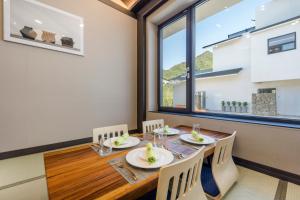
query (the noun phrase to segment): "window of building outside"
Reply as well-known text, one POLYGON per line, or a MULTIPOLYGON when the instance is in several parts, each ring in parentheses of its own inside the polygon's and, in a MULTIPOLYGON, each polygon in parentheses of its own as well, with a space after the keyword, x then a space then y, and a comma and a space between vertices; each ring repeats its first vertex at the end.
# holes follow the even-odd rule
MULTIPOLYGON (((159 65, 163 73, 163 84, 169 89, 164 89, 163 98, 168 100, 163 100, 163 105, 174 107, 186 105, 186 95, 190 94, 193 101, 190 113, 210 113, 228 115, 254 116, 290 119, 300 119, 300 71, 299 62, 300 52, 297 39, 300 33, 300 0, 228 0, 221 3, 217 0, 210 0, 189 8, 188 12, 194 13, 192 28, 194 36, 191 44, 187 44, 186 35, 186 26, 178 26, 168 34, 160 34, 160 38, 163 37, 163 44, 160 50, 169 53, 163 53, 163 65, 159 65), (194 62, 193 66, 185 66, 186 60, 185 48, 192 49, 194 62), (192 85, 186 88, 189 79, 185 77, 187 67, 193 67, 192 85)), ((166 27, 176 25, 172 23, 166 27)))
POLYGON ((294 50, 296 47, 296 33, 291 33, 289 34, 288 34, 269 39, 268 42, 268 50, 269 54, 277 53, 290 50, 294 50))

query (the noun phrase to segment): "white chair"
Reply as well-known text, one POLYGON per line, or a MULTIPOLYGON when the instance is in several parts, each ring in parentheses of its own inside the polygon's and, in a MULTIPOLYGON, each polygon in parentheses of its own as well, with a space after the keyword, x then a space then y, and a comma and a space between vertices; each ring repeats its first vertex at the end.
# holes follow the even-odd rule
POLYGON ((205 192, 207 193, 210 198, 217 199, 221 198, 224 196, 237 180, 239 175, 238 170, 233 160, 232 155, 232 151, 236 133, 235 131, 231 136, 219 140, 216 144, 214 155, 212 160, 211 169, 207 169, 206 165, 203 166, 202 174, 202 183, 204 187, 205 192), (219 194, 218 196, 212 195, 212 192, 216 194, 215 190, 218 190, 219 194), (204 179, 203 177, 203 176, 207 175, 204 179), (214 189, 215 185, 218 187, 214 189), (211 180, 204 180, 205 179, 209 179, 211 180), (209 186, 208 184, 209 181, 209 186))
POLYGON ((184 160, 178 162, 161 168, 159 174, 158 186, 157 189, 156 200, 166 200, 169 193, 170 200, 207 200, 205 194, 201 185, 200 176, 203 160, 204 154, 203 147, 195 153, 188 158, 184 160))
POLYGON ((121 125, 112 126, 97 128, 93 129, 93 143, 98 143, 101 136, 105 138, 109 138, 116 137, 120 136, 126 133, 128 133, 128 126, 127 124, 123 124, 121 125))
POLYGON ((164 120, 162 119, 158 119, 160 120, 156 120, 144 121, 143 124, 143 133, 150 133, 154 131, 152 130, 159 128, 163 128, 164 126, 164 120))

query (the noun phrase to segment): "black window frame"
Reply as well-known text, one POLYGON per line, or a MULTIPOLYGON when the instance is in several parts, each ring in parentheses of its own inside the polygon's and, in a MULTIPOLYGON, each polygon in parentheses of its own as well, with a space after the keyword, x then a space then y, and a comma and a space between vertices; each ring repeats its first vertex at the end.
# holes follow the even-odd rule
POLYGON ((195 31, 196 26, 195 19, 195 13, 196 7, 209 1, 207 0, 200 0, 186 8, 158 25, 157 36, 158 37, 157 42, 158 46, 157 50, 158 54, 157 61, 158 59, 157 68, 157 102, 158 112, 170 114, 176 114, 186 116, 219 120, 239 122, 244 123, 257 124, 280 127, 284 127, 291 128, 300 129, 300 120, 291 118, 284 118, 268 116, 244 115, 238 115, 225 113, 207 112, 194 112, 194 83, 195 53, 195 38, 196 40, 195 31), (160 34, 162 29, 166 26, 172 23, 177 20, 186 14, 187 18, 187 66, 189 66, 190 72, 189 79, 187 79, 186 102, 186 109, 173 108, 161 106, 161 71, 162 67, 161 62, 161 50, 162 39, 160 34))
POLYGON ((268 45, 267 43, 268 47, 267 45, 268 50, 268 54, 270 55, 279 53, 293 50, 297 49, 297 36, 296 32, 291 32, 293 33, 290 33, 278 36, 271 38, 268 39, 268 45), (286 36, 289 35, 294 35, 295 40, 293 42, 289 42, 283 43, 277 46, 283 47, 281 46, 292 43, 294 44, 294 48, 286 50, 279 49, 281 50, 277 52, 270 52, 270 47, 271 49, 270 42, 272 40, 286 36))
POLYGON ((190 91, 188 88, 191 87, 191 81, 192 69, 189 56, 190 56, 190 49, 188 48, 190 41, 191 43, 190 36, 191 16, 187 9, 182 11, 163 23, 158 26, 158 38, 158 64, 157 62, 158 69, 157 78, 158 76, 157 83, 158 97, 157 101, 158 105, 158 110, 163 111, 167 111, 181 113, 187 113, 191 108, 191 106, 190 91), (163 66, 162 68, 162 38, 161 34, 163 29, 169 25, 184 17, 186 17, 186 62, 187 74, 188 74, 186 78, 186 107, 184 108, 167 107, 163 107, 161 104, 162 100, 162 76, 161 78, 163 66))

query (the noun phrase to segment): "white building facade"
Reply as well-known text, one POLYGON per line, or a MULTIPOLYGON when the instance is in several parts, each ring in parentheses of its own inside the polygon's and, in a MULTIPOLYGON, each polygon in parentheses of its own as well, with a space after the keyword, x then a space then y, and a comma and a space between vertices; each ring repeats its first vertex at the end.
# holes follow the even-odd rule
MULTIPOLYGON (((213 54, 213 71, 220 72, 237 68, 243 68, 240 72, 233 74, 220 75, 216 76, 195 78, 195 88, 196 92, 205 91, 206 95, 205 99, 206 101, 205 109, 209 111, 222 111, 222 101, 248 102, 248 111, 251 115, 252 109, 252 103, 253 94, 257 93, 259 89, 276 89, 276 101, 277 115, 281 116, 300 117, 300 39, 300 5, 300 1, 296 0, 276 0, 263 5, 256 10, 256 26, 254 30, 245 33, 237 37, 222 41, 211 46, 213 54), (270 53, 272 48, 276 51, 283 50, 288 49, 290 50, 270 53), (272 38, 275 38, 273 42, 275 46, 270 48, 272 38), (289 44, 279 45, 285 42, 289 44), (285 36, 289 34, 293 36, 285 36), (294 43, 290 41, 294 39, 294 43)), ((180 82, 174 85, 174 106, 184 104, 185 100, 185 82, 180 82)))

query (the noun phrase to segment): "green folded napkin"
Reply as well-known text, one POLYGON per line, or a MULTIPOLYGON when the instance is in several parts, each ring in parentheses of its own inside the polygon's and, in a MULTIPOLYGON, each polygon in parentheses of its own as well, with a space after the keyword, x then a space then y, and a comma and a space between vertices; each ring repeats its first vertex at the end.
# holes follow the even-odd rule
POLYGON ((124 144, 124 142, 128 139, 129 135, 130 134, 126 133, 116 139, 114 142, 114 143, 116 146, 120 146, 120 145, 124 144))
POLYGON ((165 127, 164 125, 163 131, 166 135, 169 131, 169 126, 167 124, 165 127))
POLYGON ((153 148, 152 143, 148 143, 146 146, 146 159, 149 164, 153 164, 157 161, 157 157, 155 153, 153 148))
POLYGON ((204 140, 204 138, 199 135, 196 131, 192 131, 191 133, 193 138, 197 141, 199 142, 203 142, 204 140))

